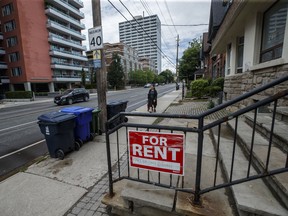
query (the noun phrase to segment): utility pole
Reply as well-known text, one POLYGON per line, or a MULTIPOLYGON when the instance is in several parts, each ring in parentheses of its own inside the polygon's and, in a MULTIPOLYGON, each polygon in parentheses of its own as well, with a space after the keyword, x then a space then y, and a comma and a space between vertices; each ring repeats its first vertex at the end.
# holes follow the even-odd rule
MULTIPOLYGON (((107 104, 106 100, 107 82, 107 75, 106 70, 104 48, 100 49, 101 55, 101 68, 96 70, 97 88, 98 104, 98 108, 102 111, 99 113, 100 121, 100 130, 104 132, 106 130, 105 125, 107 121, 107 104)), ((93 27, 97 27, 102 25, 101 16, 101 11, 100 0, 91 0, 92 2, 92 7, 93 23, 93 27)))
POLYGON ((179 42, 179 33, 177 36, 176 42, 177 42, 176 57, 176 69, 177 83, 179 82, 179 78, 178 63, 178 56, 179 42))

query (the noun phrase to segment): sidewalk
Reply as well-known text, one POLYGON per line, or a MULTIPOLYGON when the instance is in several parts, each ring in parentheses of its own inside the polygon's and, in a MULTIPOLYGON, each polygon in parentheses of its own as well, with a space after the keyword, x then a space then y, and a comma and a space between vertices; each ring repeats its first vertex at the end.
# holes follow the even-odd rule
MULTIPOLYGON (((108 179, 106 175, 107 171, 106 146, 105 135, 95 137, 94 141, 85 144, 78 152, 73 152, 65 157, 63 161, 48 157, 43 160, 34 164, 24 171, 16 174, 0 183, 0 211, 2 216, 15 215, 27 216, 36 215, 46 216, 77 215, 110 215, 109 211, 104 204, 101 204, 101 200, 108 189, 108 179)), ((167 108, 175 99, 181 95, 181 91, 174 91, 158 99, 158 103, 157 112, 164 112, 167 108)), ((155 118, 141 118, 142 123, 150 124, 154 122, 155 118)), ((116 159, 116 148, 112 148, 112 162, 115 163, 116 159)), ((136 110, 136 112, 147 112, 147 107, 145 105, 136 110)), ((125 145, 121 145, 121 152, 124 152, 125 145)), ((128 122, 132 122, 136 120, 131 117, 128 122)))

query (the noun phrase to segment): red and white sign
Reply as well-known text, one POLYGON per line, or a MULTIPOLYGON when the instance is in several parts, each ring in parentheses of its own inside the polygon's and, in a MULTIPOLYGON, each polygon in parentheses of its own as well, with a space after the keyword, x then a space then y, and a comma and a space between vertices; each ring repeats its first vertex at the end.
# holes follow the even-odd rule
POLYGON ((179 175, 184 175, 184 135, 182 134, 149 132, 139 131, 129 131, 129 162, 131 167, 139 168, 168 173, 179 175))

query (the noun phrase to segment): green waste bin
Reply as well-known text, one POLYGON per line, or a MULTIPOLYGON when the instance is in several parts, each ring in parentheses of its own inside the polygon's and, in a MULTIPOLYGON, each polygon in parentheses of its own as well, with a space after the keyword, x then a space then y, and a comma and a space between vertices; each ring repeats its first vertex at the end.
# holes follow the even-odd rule
POLYGON ((102 133, 101 128, 100 130, 100 126, 99 113, 102 111, 98 109, 94 109, 92 112, 92 121, 90 123, 91 132, 95 134, 93 135, 99 134, 97 135, 101 135, 102 133))

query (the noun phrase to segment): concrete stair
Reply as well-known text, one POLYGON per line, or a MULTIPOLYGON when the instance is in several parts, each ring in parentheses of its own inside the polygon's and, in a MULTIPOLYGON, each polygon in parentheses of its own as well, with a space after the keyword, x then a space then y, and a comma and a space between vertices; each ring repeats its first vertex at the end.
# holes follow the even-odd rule
MULTIPOLYGON (((176 191, 169 187, 171 180, 171 186, 180 188, 193 189, 195 182, 197 147, 197 134, 193 133, 187 133, 186 137, 185 170, 185 177, 179 177, 173 174, 171 179, 169 174, 161 173, 161 183, 168 185, 168 189, 151 184, 147 184, 130 180, 124 179, 113 184, 114 188, 114 196, 110 197, 107 193, 101 201, 105 204, 112 207, 112 213, 127 216, 133 215, 154 216, 180 215, 203 216, 219 215, 224 216, 231 216, 235 215, 229 199, 227 189, 221 189, 201 195, 201 205, 193 205, 193 194, 176 191)), ((208 130, 204 137, 205 147, 203 150, 203 171, 201 177, 201 188, 213 185, 213 175, 216 158, 213 145, 210 138, 208 130)), ((148 172, 145 170, 138 170, 134 168, 130 168, 130 173, 131 177, 138 178, 138 172, 140 179, 147 180, 148 172)), ((180 125, 187 124, 182 120, 165 119, 160 124, 167 124, 180 125)), ((149 171, 149 178, 151 182, 158 183, 158 172, 149 171)), ((221 171, 217 174, 217 182, 223 182, 221 171)), ((195 123, 188 123, 188 127, 193 127, 195 123)), ((125 171, 120 175, 128 175, 125 171)))
MULTIPOLYGON (((288 173, 283 173, 261 179, 255 180, 244 183, 238 185, 232 186, 233 195, 238 208, 239 215, 284 215, 288 215, 288 173)), ((237 138, 234 167, 233 180, 246 177, 247 175, 249 155, 252 137, 252 129, 254 114, 252 113, 248 113, 238 119, 237 138)), ((264 172, 264 167, 266 166, 266 162, 269 140, 266 138, 270 136, 271 121, 271 117, 263 113, 257 113, 257 123, 254 141, 252 164, 250 172, 250 175, 256 174, 264 172)), ((272 145, 268 170, 272 170, 276 168, 282 168, 285 166, 287 155, 285 145, 287 145, 287 125, 281 121, 275 121, 275 132, 273 136, 274 143, 278 143, 272 145), (279 146, 279 140, 281 140, 281 144, 279 146)), ((224 136, 222 135, 220 139, 220 154, 225 172, 224 173, 229 180, 233 143, 233 137, 235 129, 235 119, 228 121, 227 126, 223 125, 222 129, 224 136)), ((214 133, 214 140, 217 140, 218 136, 214 133)))

